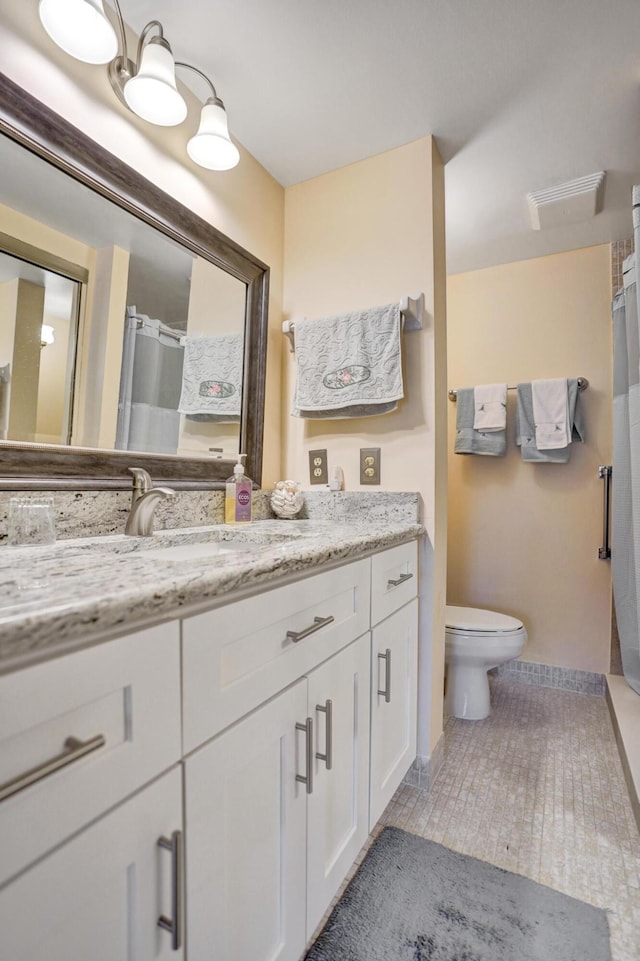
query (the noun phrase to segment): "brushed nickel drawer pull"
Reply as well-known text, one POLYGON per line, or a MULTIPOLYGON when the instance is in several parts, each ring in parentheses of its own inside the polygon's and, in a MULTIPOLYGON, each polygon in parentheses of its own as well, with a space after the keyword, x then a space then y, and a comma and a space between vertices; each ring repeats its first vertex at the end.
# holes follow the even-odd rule
POLYGON ((171 852, 172 862, 171 907, 172 918, 170 919, 163 915, 158 919, 158 926, 172 934, 172 950, 176 951, 181 948, 181 941, 183 906, 183 837, 181 831, 177 830, 172 833, 170 840, 163 836, 157 842, 158 846, 171 852))
POLYGON ((84 742, 74 737, 68 737, 64 743, 66 750, 53 758, 22 774, 0 786, 0 802, 61 769, 73 763, 88 754, 104 746, 106 742, 104 735, 100 734, 84 742))
POLYGON ((308 716, 304 724, 297 722, 295 726, 297 731, 301 731, 305 732, 305 748, 306 770, 306 776, 296 774, 296 781, 306 784, 306 793, 311 794, 313 790, 313 719, 308 716))
POLYGON ((316 758, 325 762, 326 770, 332 770, 333 725, 332 710, 332 699, 327 699, 324 705, 316 704, 316 711, 325 713, 326 717, 325 753, 316 752, 316 758))
POLYGON ((378 695, 384 696, 386 704, 391 701, 391 649, 386 649, 386 653, 378 653, 378 658, 385 661, 385 685, 384 689, 378 689, 378 695))
POLYGON ((413 577, 413 573, 405 573, 400 575, 398 579, 389 579, 387 583, 389 587, 396 587, 407 581, 413 577))
POLYGON ((329 616, 325 618, 315 616, 313 625, 299 632, 291 631, 287 631, 286 638, 296 643, 306 638, 334 621, 334 616, 329 616))

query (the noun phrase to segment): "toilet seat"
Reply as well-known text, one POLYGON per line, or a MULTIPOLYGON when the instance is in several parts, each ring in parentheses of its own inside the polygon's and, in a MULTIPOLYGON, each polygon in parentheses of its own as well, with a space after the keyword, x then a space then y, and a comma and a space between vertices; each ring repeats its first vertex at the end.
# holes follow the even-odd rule
POLYGON ((508 635, 521 631, 524 626, 522 622, 511 616, 492 611, 466 607, 451 606, 447 605, 445 611, 445 624, 447 633, 455 634, 460 633, 482 636, 508 635))

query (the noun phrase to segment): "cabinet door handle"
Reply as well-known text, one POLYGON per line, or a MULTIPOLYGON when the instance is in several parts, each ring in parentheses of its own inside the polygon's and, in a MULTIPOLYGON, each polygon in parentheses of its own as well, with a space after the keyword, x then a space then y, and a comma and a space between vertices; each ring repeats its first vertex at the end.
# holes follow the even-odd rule
POLYGON ((308 716, 304 724, 296 722, 296 730, 305 732, 305 752, 306 776, 296 774, 296 781, 306 784, 306 793, 311 794, 313 790, 313 719, 308 716))
POLYGON ((69 737, 64 741, 65 751, 22 774, 0 786, 0 802, 22 790, 80 759, 84 756, 104 746, 106 742, 104 735, 100 734, 84 742, 74 737, 69 737))
POLYGON ((287 631, 286 637, 295 643, 296 643, 306 638, 334 621, 334 616, 329 616, 325 618, 315 616, 313 625, 299 632, 291 631, 287 631))
POLYGON ((318 759, 325 762, 326 770, 332 770, 332 752, 333 732, 332 703, 332 699, 327 699, 324 705, 316 705, 316 711, 325 713, 326 717, 326 725, 325 748, 326 753, 317 752, 315 756, 318 759))
POLYGON ((413 573, 405 573, 400 575, 397 579, 388 579, 388 587, 396 587, 407 581, 413 577, 413 573))
POLYGON ((157 842, 158 846, 166 850, 170 851, 172 859, 171 904, 172 919, 162 915, 158 920, 158 926, 170 933, 172 937, 172 948, 175 952, 181 948, 182 921, 183 913, 183 837, 181 831, 177 830, 172 833, 170 840, 163 836, 157 842))
POLYGON ((378 658, 385 661, 385 685, 384 689, 378 689, 378 695, 384 696, 386 704, 391 701, 391 649, 386 648, 385 653, 378 653, 378 658))

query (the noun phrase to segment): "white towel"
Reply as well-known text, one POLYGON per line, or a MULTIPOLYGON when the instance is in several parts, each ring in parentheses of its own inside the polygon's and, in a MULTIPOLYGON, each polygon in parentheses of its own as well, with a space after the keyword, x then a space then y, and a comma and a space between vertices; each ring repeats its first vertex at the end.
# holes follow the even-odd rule
POLYGON ((474 387, 474 429, 489 432, 505 430, 506 424, 507 383, 497 384, 482 385, 474 387))
POLYGON ((553 379, 532 381, 532 402, 535 428, 536 446, 537 450, 549 450, 567 447, 571 442, 571 433, 569 417, 568 383, 566 378, 553 379))
POLYGON ((404 396, 402 375, 399 307, 397 303, 313 321, 296 322, 295 345, 297 376, 292 415, 305 418, 339 418, 369 416, 388 412, 396 408, 398 400, 404 396))
POLYGON ((230 334, 211 337, 184 337, 184 359, 182 389, 178 408, 179 412, 193 418, 230 422, 240 419, 242 391, 243 355, 243 334, 230 334))

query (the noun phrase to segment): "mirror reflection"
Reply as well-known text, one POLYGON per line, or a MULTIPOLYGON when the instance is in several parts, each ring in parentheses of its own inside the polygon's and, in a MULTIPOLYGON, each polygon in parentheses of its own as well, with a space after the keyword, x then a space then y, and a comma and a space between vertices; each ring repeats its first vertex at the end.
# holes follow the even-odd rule
POLYGON ((5 137, 0 137, 0 382, 0 439, 198 457, 234 457, 239 451, 246 305, 246 284, 178 244, 5 137))
POLYGON ((71 440, 71 395, 75 365, 75 349, 80 300, 80 283, 6 254, 0 254, 0 439, 41 443, 68 444, 71 440))

